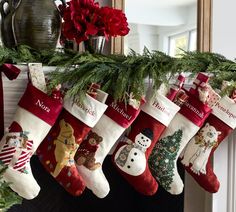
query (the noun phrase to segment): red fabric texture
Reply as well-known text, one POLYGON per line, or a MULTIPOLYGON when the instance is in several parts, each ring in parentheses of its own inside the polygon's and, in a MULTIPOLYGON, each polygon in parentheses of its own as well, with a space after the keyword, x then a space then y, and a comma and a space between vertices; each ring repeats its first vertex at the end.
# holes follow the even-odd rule
POLYGON ((115 160, 115 156, 117 152, 121 148, 126 145, 128 144, 124 142, 120 142, 117 147, 112 157, 114 165, 116 166, 118 170, 121 174, 130 184, 132 186, 139 192, 145 195, 154 195, 158 189, 158 185, 155 179, 153 178, 147 163, 149 157, 155 145, 162 133, 166 127, 158 121, 149 115, 142 111, 141 111, 139 115, 132 125, 131 127, 131 131, 128 136, 129 139, 133 142, 135 142, 135 139, 137 135, 145 129, 149 129, 152 134, 151 144, 146 150, 144 154, 145 154, 146 166, 144 171, 140 175, 136 176, 131 175, 125 172, 118 167, 115 160))
POLYGON ((47 123, 52 126, 55 123, 56 119, 62 108, 62 105, 60 101, 49 96, 40 90, 35 87, 30 83, 28 83, 28 85, 18 105, 41 119, 47 123))
MULTIPOLYGON (((140 111, 139 109, 136 109, 128 104, 129 103, 125 104, 124 102, 116 102, 110 97, 109 96, 106 102, 106 103, 108 106, 108 107, 105 112, 106 115, 114 121, 121 126, 125 128, 128 128, 138 115, 140 111)), ((143 103, 142 101, 141 103, 143 103)))
POLYGON ((199 175, 195 173, 191 170, 192 165, 190 163, 190 166, 184 166, 186 170, 196 181, 199 185, 207 191, 211 193, 215 193, 219 190, 220 184, 220 183, 217 178, 217 177, 214 172, 211 163, 211 159, 215 151, 222 141, 231 133, 232 133, 233 129, 212 114, 210 114, 206 121, 206 123, 208 123, 216 129, 216 130, 221 132, 220 136, 219 134, 218 137, 217 142, 217 146, 212 149, 207 162, 206 169, 206 174, 199 173, 201 174, 199 175))
POLYGON ((203 125, 206 119, 209 115, 211 113, 212 109, 205 104, 204 104, 195 96, 187 92, 188 96, 189 94, 189 98, 188 100, 181 108, 179 112, 181 114, 191 121, 191 122, 200 127, 203 125))
POLYGON ((38 148, 37 153, 41 162, 47 171, 52 174, 59 183, 64 187, 66 191, 75 196, 81 195, 85 188, 84 182, 82 178, 79 174, 77 170, 73 159, 76 152, 80 144, 89 132, 91 128, 83 123, 67 111, 68 110, 63 109, 60 115, 55 124, 47 136, 38 148))

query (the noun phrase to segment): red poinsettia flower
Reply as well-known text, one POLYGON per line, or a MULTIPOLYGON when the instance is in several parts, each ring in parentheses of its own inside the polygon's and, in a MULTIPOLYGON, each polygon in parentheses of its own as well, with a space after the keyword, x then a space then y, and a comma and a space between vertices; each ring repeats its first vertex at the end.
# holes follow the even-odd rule
POLYGON ((102 23, 103 23, 105 28, 104 33, 104 34, 106 37, 111 36, 116 36, 121 35, 119 36, 124 36, 128 34, 130 29, 128 27, 127 19, 125 15, 122 11, 122 10, 115 9, 108 7, 103 7, 100 9, 100 13, 102 18, 102 23))
POLYGON ((127 22, 125 15, 121 10, 113 9, 108 7, 104 7, 100 8, 98 3, 95 3, 94 0, 71 0, 66 7, 60 6, 60 10, 64 21, 62 31, 63 36, 69 40, 75 40, 78 44, 82 41, 88 40, 90 36, 96 35, 100 35, 104 36, 108 39, 111 36, 115 36, 119 35, 123 36, 128 34, 129 30, 127 22))

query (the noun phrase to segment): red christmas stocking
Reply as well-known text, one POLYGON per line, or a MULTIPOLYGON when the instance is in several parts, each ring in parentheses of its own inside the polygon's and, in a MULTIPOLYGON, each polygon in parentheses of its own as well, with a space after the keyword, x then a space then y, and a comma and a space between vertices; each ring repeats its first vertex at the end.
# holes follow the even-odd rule
POLYGON ((77 170, 74 161, 74 156, 80 144, 93 126, 95 125, 105 111, 107 107, 106 105, 96 100, 87 94, 86 97, 82 102, 76 100, 68 99, 64 101, 64 108, 55 124, 47 136, 38 149, 37 153, 41 162, 45 168, 70 194, 75 195, 80 195, 85 188, 84 182, 77 170))
POLYGON ((178 173, 177 168, 177 160, 179 156, 191 138, 195 135, 211 112, 211 108, 201 102, 194 96, 188 93, 189 97, 188 101, 184 104, 163 133, 160 140, 156 144, 149 158, 149 166, 151 171, 153 175, 158 181, 162 186, 163 188, 172 194, 180 194, 183 190, 183 183, 178 173))
POLYGON ((214 152, 222 141, 236 128, 236 106, 235 102, 231 99, 229 97, 225 96, 213 107, 213 111, 207 119, 205 125, 198 131, 197 135, 193 137, 185 149, 183 157, 181 161, 185 168, 194 178, 199 185, 207 191, 211 193, 214 193, 218 191, 220 184, 212 168, 211 163, 211 158, 214 152))
POLYGON ((180 108, 164 96, 156 92, 156 95, 152 98, 148 98, 148 101, 141 107, 141 111, 139 115, 132 125, 131 127, 131 131, 128 136, 130 143, 120 142, 116 148, 115 152, 113 154, 113 161, 118 170, 125 179, 139 192, 145 195, 152 195, 156 193, 158 185, 155 179, 153 178, 148 166, 147 161, 152 150, 156 142, 164 130, 169 124, 172 119, 180 108))
POLYGON ((4 180, 10 183, 10 187, 21 196, 27 199, 31 199, 37 196, 40 189, 32 174, 30 164, 29 162, 32 155, 34 153, 38 146, 45 137, 55 122, 62 108, 62 104, 36 88, 29 83, 25 92, 18 104, 18 107, 12 123, 9 128, 9 132, 5 134, 0 143, 0 160, 9 167, 4 174, 4 180))
POLYGON ((77 152, 75 157, 77 165, 77 168, 84 180, 88 189, 92 190, 95 195, 100 198, 104 198, 110 192, 110 187, 108 182, 102 170, 102 165, 105 158, 115 143, 122 134, 131 124, 136 118, 140 111, 139 107, 141 103, 131 98, 126 105, 124 102, 114 102, 113 98, 108 98, 107 103, 108 107, 104 114, 92 130, 88 136, 83 142, 77 152))

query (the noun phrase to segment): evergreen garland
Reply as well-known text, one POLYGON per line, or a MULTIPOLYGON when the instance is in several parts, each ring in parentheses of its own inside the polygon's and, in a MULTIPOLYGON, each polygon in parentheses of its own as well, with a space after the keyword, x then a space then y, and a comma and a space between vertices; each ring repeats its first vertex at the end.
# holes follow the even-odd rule
POLYGON ((102 55, 85 53, 81 54, 70 50, 54 51, 37 51, 27 46, 20 46, 15 49, 8 49, 0 46, 0 65, 4 63, 11 63, 15 64, 25 62, 41 62, 45 65, 53 66, 57 66, 57 70, 49 74, 51 81, 49 87, 51 88, 59 83, 67 85, 68 89, 66 94, 73 97, 78 94, 84 95, 89 84, 94 83, 98 83, 102 85, 102 90, 108 92, 116 99, 123 99, 127 93, 132 93, 134 98, 139 99, 145 92, 145 83, 147 83, 147 79, 152 79, 153 84, 157 88, 164 82, 168 83, 172 76, 181 72, 186 72, 194 74, 201 72, 211 73, 213 77, 211 78, 210 83, 214 88, 220 88, 223 80, 231 81, 231 86, 224 92, 228 93, 236 87, 236 63, 219 54, 206 52, 202 53, 197 51, 191 52, 183 52, 180 58, 174 58, 158 51, 150 51, 145 48, 142 55, 138 54, 132 50, 128 56, 118 55, 102 55))
MULTIPOLYGON (((49 74, 50 82, 49 86, 52 90, 58 83, 67 85, 68 89, 66 94, 75 97, 77 94, 84 95, 87 90, 87 86, 92 83, 98 83, 102 85, 102 89, 112 95, 114 99, 119 100, 123 99, 131 92, 134 98, 139 99, 145 94, 145 83, 151 79, 153 85, 157 88, 164 82, 168 83, 172 76, 182 72, 189 72, 195 74, 199 72, 211 73, 212 77, 210 84, 215 88, 220 88, 223 80, 230 81, 231 85, 223 92, 229 93, 236 88, 236 65, 235 61, 228 60, 222 55, 213 53, 189 52, 183 52, 180 58, 174 58, 158 51, 150 51, 145 48, 142 56, 132 50, 128 56, 120 55, 101 55, 85 53, 81 54, 70 50, 52 51, 37 51, 27 46, 20 46, 15 49, 11 49, 0 47, 0 65, 7 63, 17 64, 31 62, 39 62, 49 66, 57 66, 57 70, 49 74)), ((0 166, 0 211, 5 210, 12 205, 20 202, 21 198, 10 189, 9 184, 2 182, 2 175, 7 167, 0 166)))
POLYGON ((22 200, 22 198, 20 197, 14 192, 9 188, 9 184, 3 181, 2 177, 4 173, 5 172, 7 167, 2 164, 0 160, 0 211, 7 211, 12 205, 16 204, 20 204, 22 200))

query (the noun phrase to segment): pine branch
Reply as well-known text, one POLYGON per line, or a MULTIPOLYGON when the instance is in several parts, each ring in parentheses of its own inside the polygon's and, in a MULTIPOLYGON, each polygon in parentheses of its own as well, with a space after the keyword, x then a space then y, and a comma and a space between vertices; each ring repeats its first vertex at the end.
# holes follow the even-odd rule
POLYGON ((219 88, 223 80, 233 81, 232 82, 236 81, 236 63, 219 54, 206 52, 202 53, 197 51, 191 52, 182 51, 181 58, 174 58, 167 55, 162 52, 156 51, 151 52, 146 48, 144 48, 143 54, 138 54, 131 49, 129 56, 119 55, 111 55, 107 56, 98 54, 92 54, 86 53, 80 54, 66 49, 62 51, 37 51, 27 46, 20 46, 15 49, 8 49, 0 46, 0 65, 4 63, 35 62, 41 62, 45 65, 51 65, 59 67, 55 71, 49 74, 50 81, 49 89, 52 89, 59 83, 66 85, 68 89, 66 94, 74 97, 78 95, 84 96, 88 85, 92 83, 97 83, 101 84, 103 90, 112 95, 116 100, 124 98, 126 94, 131 92, 135 98, 140 99, 145 93, 147 79, 151 79, 151 83, 155 88, 159 87, 161 83, 168 83, 171 78, 181 72, 189 72, 193 75, 199 72, 204 72, 211 73, 213 76, 210 82, 214 88, 219 88))
POLYGON ((20 204, 22 200, 23 199, 19 196, 9 188, 9 184, 3 181, 2 177, 7 168, 8 167, 4 166, 0 161, 0 211, 5 211, 15 204, 20 204))

